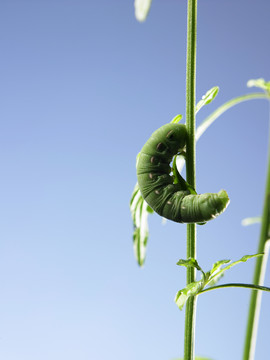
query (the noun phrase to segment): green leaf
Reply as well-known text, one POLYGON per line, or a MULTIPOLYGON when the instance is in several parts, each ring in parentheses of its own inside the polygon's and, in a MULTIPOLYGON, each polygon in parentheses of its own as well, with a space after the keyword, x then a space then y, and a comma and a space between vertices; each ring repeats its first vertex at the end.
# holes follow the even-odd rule
MULTIPOLYGON (((225 271, 238 264, 242 262, 245 262, 250 259, 256 257, 264 255, 262 254, 257 254, 253 255, 244 255, 241 259, 231 263, 231 260, 221 260, 214 263, 211 270, 205 273, 194 258, 190 258, 186 260, 180 259, 177 263, 177 265, 188 267, 193 267, 197 269, 202 272, 202 279, 198 281, 190 283, 184 288, 177 292, 174 300, 180 310, 182 310, 185 304, 189 297, 198 295, 202 291, 207 292, 205 291, 211 290, 212 286, 223 276, 225 271), (228 266, 222 267, 227 264, 228 266)), ((245 283, 240 285, 244 288, 245 283)), ((222 287, 227 285, 219 285, 222 287)))
POLYGON ((182 310, 185 304, 188 299, 189 298, 196 295, 202 290, 203 286, 203 281, 201 280, 199 281, 193 282, 189 284, 183 289, 177 292, 177 293, 174 300, 179 309, 182 310))
POLYGON ((207 284, 208 286, 212 286, 218 282, 224 275, 224 273, 223 272, 219 273, 223 265, 228 263, 232 260, 220 260, 213 264, 212 269, 208 272, 206 274, 207 280, 207 284))
POLYGON ((200 109, 204 106, 211 103, 214 100, 218 93, 219 89, 220 88, 216 86, 207 91, 207 92, 198 103, 196 106, 196 115, 200 109))
POLYGON ((130 208, 133 224, 134 229, 133 234, 133 246, 136 259, 140 267, 145 263, 146 249, 149 235, 148 226, 148 217, 149 213, 153 213, 153 211, 145 201, 142 197, 139 189, 138 184, 136 184, 131 197, 130 204, 130 208))
POLYGON ((260 218, 262 217, 251 217, 243 219, 241 223, 243 226, 247 226, 252 225, 256 223, 260 223, 262 219, 260 218))
POLYGON ((246 255, 244 256, 240 259, 231 263, 230 262, 232 261, 230 260, 222 260, 215 263, 210 271, 206 275, 210 277, 208 279, 204 286, 211 286, 215 284, 224 274, 224 272, 228 270, 234 266, 242 262, 245 262, 250 259, 256 257, 264 255, 262 254, 256 254, 252 255, 246 255), (230 263, 230 264, 226 266, 222 268, 223 264, 224 265, 228 263, 230 263))
POLYGON ((135 16, 138 21, 143 22, 145 21, 147 17, 150 10, 152 0, 135 0, 134 4, 135 10, 135 16))
POLYGON ((270 81, 268 82, 266 82, 263 78, 260 78, 256 79, 252 79, 247 82, 247 86, 250 87, 256 87, 260 88, 265 91, 269 96, 270 94, 270 81))
POLYGON ((231 260, 225 259, 226 260, 221 260, 214 263, 211 270, 210 271, 210 275, 216 276, 215 275, 220 269, 223 265, 231 262, 231 260))
POLYGON ((183 115, 179 114, 177 115, 172 119, 170 123, 176 123, 180 122, 183 117, 183 115))
POLYGON ((202 269, 199 265, 196 259, 192 258, 190 258, 186 260, 184 259, 179 259, 179 262, 178 260, 177 265, 182 266, 184 266, 188 268, 188 267, 192 267, 195 268, 200 271, 204 274, 203 270, 202 269))

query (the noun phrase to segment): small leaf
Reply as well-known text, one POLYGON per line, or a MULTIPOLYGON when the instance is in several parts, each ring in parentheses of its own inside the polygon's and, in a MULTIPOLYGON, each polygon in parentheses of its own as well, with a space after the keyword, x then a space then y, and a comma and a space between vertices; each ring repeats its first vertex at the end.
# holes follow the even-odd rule
POLYGON ((250 259, 256 257, 264 255, 262 254, 256 254, 254 255, 246 255, 241 258, 241 259, 231 263, 231 260, 222 260, 215 263, 209 273, 205 274, 208 276, 209 274, 209 277, 205 285, 206 286, 211 286, 215 284, 223 275, 225 271, 229 270, 232 267, 242 262, 245 262, 250 259), (230 264, 222 268, 222 266, 226 264, 226 263, 230 263, 230 264))
POLYGON ((250 87, 256 87, 260 88, 265 91, 269 96, 270 94, 270 81, 268 82, 267 82, 262 78, 258 78, 260 79, 252 79, 247 82, 247 86, 250 87))
POLYGON ((135 16, 138 21, 143 22, 145 21, 147 17, 151 6, 152 0, 135 0, 134 4, 135 10, 135 16))
POLYGON ((184 259, 180 259, 177 263, 177 265, 182 266, 184 266, 188 268, 188 267, 192 267, 195 268, 203 273, 204 273, 202 269, 199 265, 196 259, 192 258, 190 258, 186 260, 184 259))
POLYGON ((244 226, 247 226, 252 225, 258 223, 260 223, 262 219, 260 218, 262 217, 251 217, 243 219, 241 223, 243 227, 244 226))
POLYGON ((225 259, 226 260, 222 260, 215 262, 217 263, 214 263, 211 270, 210 271, 210 275, 214 275, 218 272, 216 271, 219 271, 222 265, 226 264, 231 262, 231 260, 225 259))
POLYGON ((176 123, 180 122, 183 117, 183 115, 179 114, 177 115, 172 119, 170 123, 176 123))
POLYGON ((218 282, 224 275, 224 273, 222 272, 218 274, 218 273, 221 269, 222 265, 229 263, 232 260, 221 260, 213 264, 212 269, 208 272, 206 274, 207 280, 207 284, 208 286, 212 286, 218 282))
POLYGON ((211 103, 214 100, 218 93, 219 89, 220 88, 216 86, 207 91, 207 92, 198 103, 196 106, 196 113, 204 106, 211 103))
POLYGON ((133 224, 134 229, 133 234, 133 244, 135 256, 140 267, 144 264, 146 253, 146 248, 148 240, 149 235, 148 226, 148 217, 149 213, 153 213, 153 211, 145 201, 142 197, 139 188, 137 183, 134 188, 130 202, 130 208, 133 224))
POLYGON ((213 264, 212 269, 205 274, 197 262, 194 258, 186 259, 188 260, 180 259, 177 263, 177 265, 188 267, 193 267, 201 271, 203 276, 201 280, 188 284, 185 288, 177 292, 174 300, 181 311, 189 297, 198 295, 202 290, 206 291, 211 290, 211 286, 215 284, 223 275, 225 271, 238 264, 242 262, 245 262, 250 259, 256 257, 264 255, 262 254, 256 254, 254 255, 244 255, 241 259, 231 263, 231 260, 221 260, 213 264), (230 264, 222 268, 222 266, 229 263, 230 264), (203 289, 207 286, 207 289, 203 289))
POLYGON ((196 295, 201 291, 203 287, 203 283, 201 279, 200 281, 193 282, 189 284, 183 289, 177 292, 177 293, 174 300, 179 309, 182 310, 186 302, 191 296, 195 296, 196 295))

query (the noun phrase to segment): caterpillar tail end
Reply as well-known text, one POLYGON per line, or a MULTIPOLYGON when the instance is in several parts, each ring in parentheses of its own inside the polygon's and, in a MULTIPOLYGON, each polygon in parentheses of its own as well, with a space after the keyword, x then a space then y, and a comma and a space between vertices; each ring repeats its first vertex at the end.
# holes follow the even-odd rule
POLYGON ((230 202, 229 196, 225 190, 220 190, 217 194, 218 199, 219 201, 217 203, 217 209, 218 215, 225 211, 230 202))
MULTIPOLYGON (((217 193, 212 195, 214 195, 214 197, 212 199, 211 205, 212 210, 210 210, 208 218, 205 218, 206 221, 202 222, 197 222, 198 225, 205 225, 209 220, 214 219, 222 213, 223 213, 229 204, 230 202, 230 200, 226 191, 225 190, 221 190, 217 193)), ((211 195, 213 194, 208 194, 211 195)))

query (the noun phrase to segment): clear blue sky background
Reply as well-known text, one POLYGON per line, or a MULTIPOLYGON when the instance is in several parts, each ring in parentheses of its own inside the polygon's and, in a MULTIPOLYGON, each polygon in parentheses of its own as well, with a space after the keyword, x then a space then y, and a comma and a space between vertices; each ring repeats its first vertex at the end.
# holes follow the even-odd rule
MULTIPOLYGON (((184 312, 180 312, 173 301, 175 293, 185 285, 185 271, 175 265, 179 258, 185 258, 185 226, 169 222, 164 226, 157 215, 150 217, 150 238, 145 267, 140 270, 134 259, 132 245, 132 225, 128 205, 131 192, 136 181, 135 162, 136 155, 151 133, 179 113, 185 112, 186 0, 154 0, 147 23, 141 24, 135 21, 132 0, 2 0, 0 6, 0 162, 1 166, 0 189, 0 358, 4 360, 109 360, 169 360, 183 354, 184 312)), ((223 188, 228 191, 232 202, 226 212, 216 220, 198 229, 198 262, 207 270, 214 261, 226 258, 235 260, 246 254, 256 253, 260 226, 241 227, 241 219, 261 214, 265 182, 269 108, 265 100, 256 100, 238 106, 225 113, 200 139, 197 149, 197 187, 199 192, 215 192, 223 188)), ((245 87, 248 79, 262 77, 270 81, 269 54, 270 4, 268 0, 199 1, 198 18, 198 41, 197 94, 198 100, 211 86, 220 85, 220 92, 216 100, 198 114, 198 124, 218 106, 233 97, 253 91, 245 87)), ((229 289, 205 294, 198 299, 197 315, 196 354, 219 360, 240 360, 242 351, 249 298, 249 290, 229 289)), ((256 359, 266 359, 269 345, 270 296, 264 293, 256 359)), ((251 282, 255 261, 251 261, 229 271, 224 282, 251 282)), ((265 284, 270 286, 269 265, 265 284)))

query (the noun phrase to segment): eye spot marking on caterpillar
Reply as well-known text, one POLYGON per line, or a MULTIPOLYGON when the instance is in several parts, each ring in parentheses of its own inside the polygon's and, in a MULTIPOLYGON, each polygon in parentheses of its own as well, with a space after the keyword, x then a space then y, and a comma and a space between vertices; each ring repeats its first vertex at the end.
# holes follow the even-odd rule
POLYGON ((174 138, 174 134, 173 130, 171 130, 167 133, 166 138, 169 140, 173 140, 174 138))
POLYGON ((159 152, 164 152, 162 151, 166 150, 166 148, 165 143, 164 145, 161 141, 160 143, 158 143, 156 147, 159 152))

